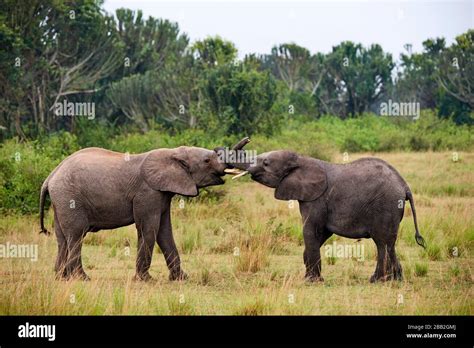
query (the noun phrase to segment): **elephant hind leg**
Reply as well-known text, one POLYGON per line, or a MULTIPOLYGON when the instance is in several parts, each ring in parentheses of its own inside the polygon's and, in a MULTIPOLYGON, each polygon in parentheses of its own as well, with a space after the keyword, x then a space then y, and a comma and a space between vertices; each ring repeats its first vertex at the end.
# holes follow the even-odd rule
POLYGON ((54 216, 54 228, 57 239, 58 247, 58 254, 56 260, 54 269, 56 274, 56 279, 63 279, 67 278, 66 265, 68 257, 68 253, 67 242, 58 219, 55 211, 54 216))
POLYGON ((390 260, 389 276, 390 278, 391 279, 400 281, 403 280, 403 276, 402 267, 396 255, 395 247, 395 243, 393 243, 393 245, 388 248, 388 256, 390 260))
POLYGON ((80 211, 79 212, 77 206, 73 216, 70 212, 69 214, 59 211, 64 214, 58 214, 58 219, 61 223, 60 225, 67 244, 67 259, 65 267, 65 278, 78 278, 84 280, 88 280, 90 279, 85 272, 83 268, 81 255, 83 240, 86 234, 89 229, 89 225, 86 213, 80 211))
POLYGON ((395 239, 387 241, 374 240, 377 246, 377 263, 376 268, 374 274, 370 277, 370 282, 393 280, 402 280, 403 278, 401 265, 396 255, 395 248, 395 239))
POLYGON ((375 270, 373 275, 371 276, 370 281, 372 283, 379 281, 385 281, 386 279, 386 273, 388 257, 387 254, 387 245, 384 243, 375 241, 377 248, 377 262, 375 270))
POLYGON ((54 209, 55 215, 56 235, 58 239, 58 243, 59 253, 56 262, 57 269, 62 271, 59 275, 62 279, 79 278, 85 280, 90 280, 82 267, 82 260, 81 256, 82 246, 82 242, 89 228, 89 223, 86 212, 79 207, 73 208, 55 205, 54 209), (66 244, 66 250, 63 249, 66 244))
POLYGON ((71 233, 67 238, 68 253, 68 257, 66 267, 67 278, 78 278, 84 280, 90 280, 89 276, 85 272, 82 265, 82 260, 81 255, 83 240, 85 236, 86 232, 79 230, 74 233, 71 233))

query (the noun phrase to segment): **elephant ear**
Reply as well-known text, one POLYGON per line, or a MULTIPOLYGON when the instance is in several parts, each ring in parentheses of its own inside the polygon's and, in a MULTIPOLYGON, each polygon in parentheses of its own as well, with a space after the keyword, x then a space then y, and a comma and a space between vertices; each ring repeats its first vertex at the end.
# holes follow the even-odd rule
POLYGON ((325 191, 327 187, 327 177, 324 169, 315 159, 300 158, 297 163, 296 167, 290 171, 288 175, 284 177, 278 186, 275 191, 275 198, 281 200, 313 201, 320 197, 325 191))
POLYGON ((186 196, 198 196, 198 191, 196 185, 193 180, 189 171, 188 157, 184 146, 177 149, 161 149, 150 152, 145 159, 142 166, 142 173, 148 185, 155 190, 171 192, 186 196))

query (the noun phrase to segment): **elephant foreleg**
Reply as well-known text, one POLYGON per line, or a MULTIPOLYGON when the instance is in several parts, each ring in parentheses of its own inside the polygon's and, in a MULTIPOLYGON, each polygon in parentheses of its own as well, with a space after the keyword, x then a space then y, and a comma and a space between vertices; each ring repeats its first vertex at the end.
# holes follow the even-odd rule
POLYGON ((306 269, 306 273, 305 278, 310 281, 321 281, 325 280, 321 276, 321 259, 320 248, 327 239, 332 234, 325 232, 323 228, 318 228, 313 224, 305 223, 303 230, 305 248, 303 256, 306 269))
POLYGON ((136 271, 135 280, 140 280, 147 281, 152 279, 151 274, 150 276, 149 271, 151 264, 152 258, 155 241, 155 230, 159 228, 157 225, 153 226, 144 225, 146 226, 137 226, 138 240, 137 246, 138 250, 137 249, 136 271))
POLYGON ((162 251, 168 268, 170 272, 169 279, 172 280, 182 280, 187 279, 186 273, 182 271, 180 264, 180 259, 178 251, 173 237, 170 213, 169 207, 162 215, 160 227, 156 239, 159 246, 162 251))

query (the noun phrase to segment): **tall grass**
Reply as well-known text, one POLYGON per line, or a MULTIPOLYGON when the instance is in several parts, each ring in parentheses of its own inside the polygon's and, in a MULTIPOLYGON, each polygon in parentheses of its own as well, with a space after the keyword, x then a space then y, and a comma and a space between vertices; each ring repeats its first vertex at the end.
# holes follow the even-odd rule
MULTIPOLYGON (((304 282, 302 227, 297 201, 293 205, 273 199, 273 190, 249 181, 238 182, 229 180, 225 185, 212 189, 202 198, 185 200, 184 208, 179 207, 179 196, 172 201, 172 217, 175 239, 181 254, 182 266, 190 278, 183 282, 170 282, 164 259, 156 247, 150 271, 155 280, 147 283, 133 281, 136 255, 136 232, 134 226, 88 234, 84 240, 83 259, 85 270, 92 278, 91 282, 54 280, 53 268, 57 247, 55 236, 38 235, 38 218, 34 215, 4 214, 0 220, 0 243, 37 244, 39 249, 38 262, 16 258, 0 258, 0 314, 107 315, 153 314, 168 315, 233 314, 243 315, 282 314, 298 315, 387 314, 474 315, 474 302, 472 298, 474 235, 474 182, 473 177, 474 153, 459 152, 460 161, 452 162, 452 151, 417 153, 380 153, 379 156, 395 166, 407 180, 414 193, 420 230, 428 245, 427 251, 416 245, 411 210, 407 205, 397 241, 397 250, 404 272, 404 281, 370 284, 368 280, 375 268, 376 251, 372 240, 362 240, 365 252, 365 261, 323 258, 322 269, 325 283, 311 284, 304 282), (443 188, 450 184, 463 187, 465 191, 454 191, 448 194, 443 188), (400 294, 404 299, 403 305, 396 304, 400 294)), ((52 229, 52 215, 49 209, 46 220, 47 228, 52 229)), ((350 161, 368 155, 350 153, 350 161)), ((327 243, 346 241, 341 237, 332 237, 327 243)), ((340 161, 340 155, 331 160, 340 161)))

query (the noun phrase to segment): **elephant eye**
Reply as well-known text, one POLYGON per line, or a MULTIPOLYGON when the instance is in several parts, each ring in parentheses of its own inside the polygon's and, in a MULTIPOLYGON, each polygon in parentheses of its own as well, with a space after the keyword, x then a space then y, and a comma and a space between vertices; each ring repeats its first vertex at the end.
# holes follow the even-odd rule
POLYGON ((204 160, 205 163, 209 163, 210 161, 210 159, 208 158, 204 160))
POLYGON ((268 166, 268 161, 266 158, 263 162, 264 167, 265 166, 268 166))

